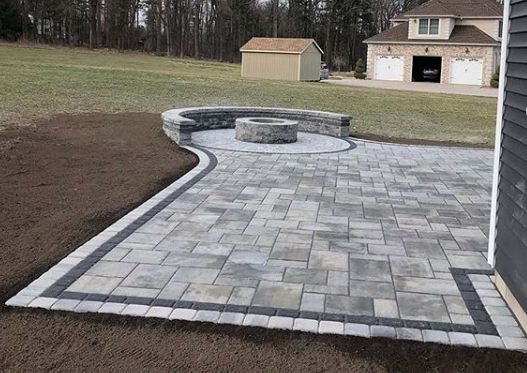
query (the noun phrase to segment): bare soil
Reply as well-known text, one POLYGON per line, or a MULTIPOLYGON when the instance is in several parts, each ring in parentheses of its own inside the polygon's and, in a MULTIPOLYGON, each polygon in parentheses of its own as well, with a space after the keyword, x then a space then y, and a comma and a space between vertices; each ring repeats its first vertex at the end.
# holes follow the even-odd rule
MULTIPOLYGON (((527 372, 527 356, 517 353, 387 340, 315 335, 250 328, 113 316, 11 308, 0 306, 0 371, 15 372, 40 371, 113 371, 155 372, 176 371, 233 371, 238 372, 277 371, 434 372, 527 372)), ((31 127, 12 129, 0 133, 0 305, 76 247, 193 167, 197 162, 196 157, 172 143, 162 133, 159 115, 132 113, 119 115, 95 114, 76 116, 61 115, 31 127)))

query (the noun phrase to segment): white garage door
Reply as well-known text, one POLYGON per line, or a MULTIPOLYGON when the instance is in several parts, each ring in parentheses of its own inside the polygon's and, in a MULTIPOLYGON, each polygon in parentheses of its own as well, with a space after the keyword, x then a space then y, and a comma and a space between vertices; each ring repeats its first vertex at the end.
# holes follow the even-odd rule
POLYGON ((450 83, 455 84, 478 85, 482 86, 483 63, 483 59, 469 58, 454 58, 451 60, 450 71, 450 83))
POLYGON ((378 80, 383 80, 402 81, 404 73, 404 58, 401 56, 377 56, 375 61, 375 65, 374 67, 375 71, 374 78, 378 80))

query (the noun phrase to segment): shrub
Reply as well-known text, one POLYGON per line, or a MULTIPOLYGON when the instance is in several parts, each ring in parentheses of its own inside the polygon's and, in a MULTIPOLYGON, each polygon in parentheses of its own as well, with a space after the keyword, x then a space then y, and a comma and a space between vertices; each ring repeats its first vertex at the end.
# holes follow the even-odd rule
POLYGON ((492 76, 491 81, 491 87, 496 88, 500 87, 499 86, 500 68, 498 67, 495 72, 492 76))
POLYGON ((355 68, 354 77, 357 79, 364 79, 366 78, 366 74, 364 73, 365 69, 365 65, 363 60, 361 57, 357 62, 355 68))

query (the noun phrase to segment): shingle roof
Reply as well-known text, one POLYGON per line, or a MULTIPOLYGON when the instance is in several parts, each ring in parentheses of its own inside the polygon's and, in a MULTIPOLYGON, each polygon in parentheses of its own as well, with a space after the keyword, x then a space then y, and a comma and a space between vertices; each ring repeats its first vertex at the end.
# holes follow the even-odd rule
POLYGON ((400 17, 406 18, 414 16, 445 16, 468 17, 501 17, 503 14, 503 6, 495 0, 431 0, 401 15, 400 17))
POLYGON ((461 44, 465 45, 480 44, 488 44, 495 45, 499 43, 490 36, 475 26, 455 26, 448 40, 434 39, 408 39, 408 22, 404 22, 403 24, 399 25, 365 40, 366 43, 423 43, 431 45, 436 44, 461 44))
POLYGON ((281 53, 288 53, 301 54, 312 42, 322 54, 323 52, 316 42, 312 39, 286 38, 266 38, 254 37, 239 49, 242 51, 272 52, 281 53))

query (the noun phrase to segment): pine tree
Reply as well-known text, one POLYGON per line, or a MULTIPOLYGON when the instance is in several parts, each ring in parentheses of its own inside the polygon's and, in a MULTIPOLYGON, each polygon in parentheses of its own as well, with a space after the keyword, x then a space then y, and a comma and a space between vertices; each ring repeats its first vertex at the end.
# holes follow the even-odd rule
POLYGON ((366 74, 364 73, 365 69, 365 65, 363 60, 361 57, 357 62, 355 67, 354 76, 357 79, 364 79, 366 78, 366 74))

